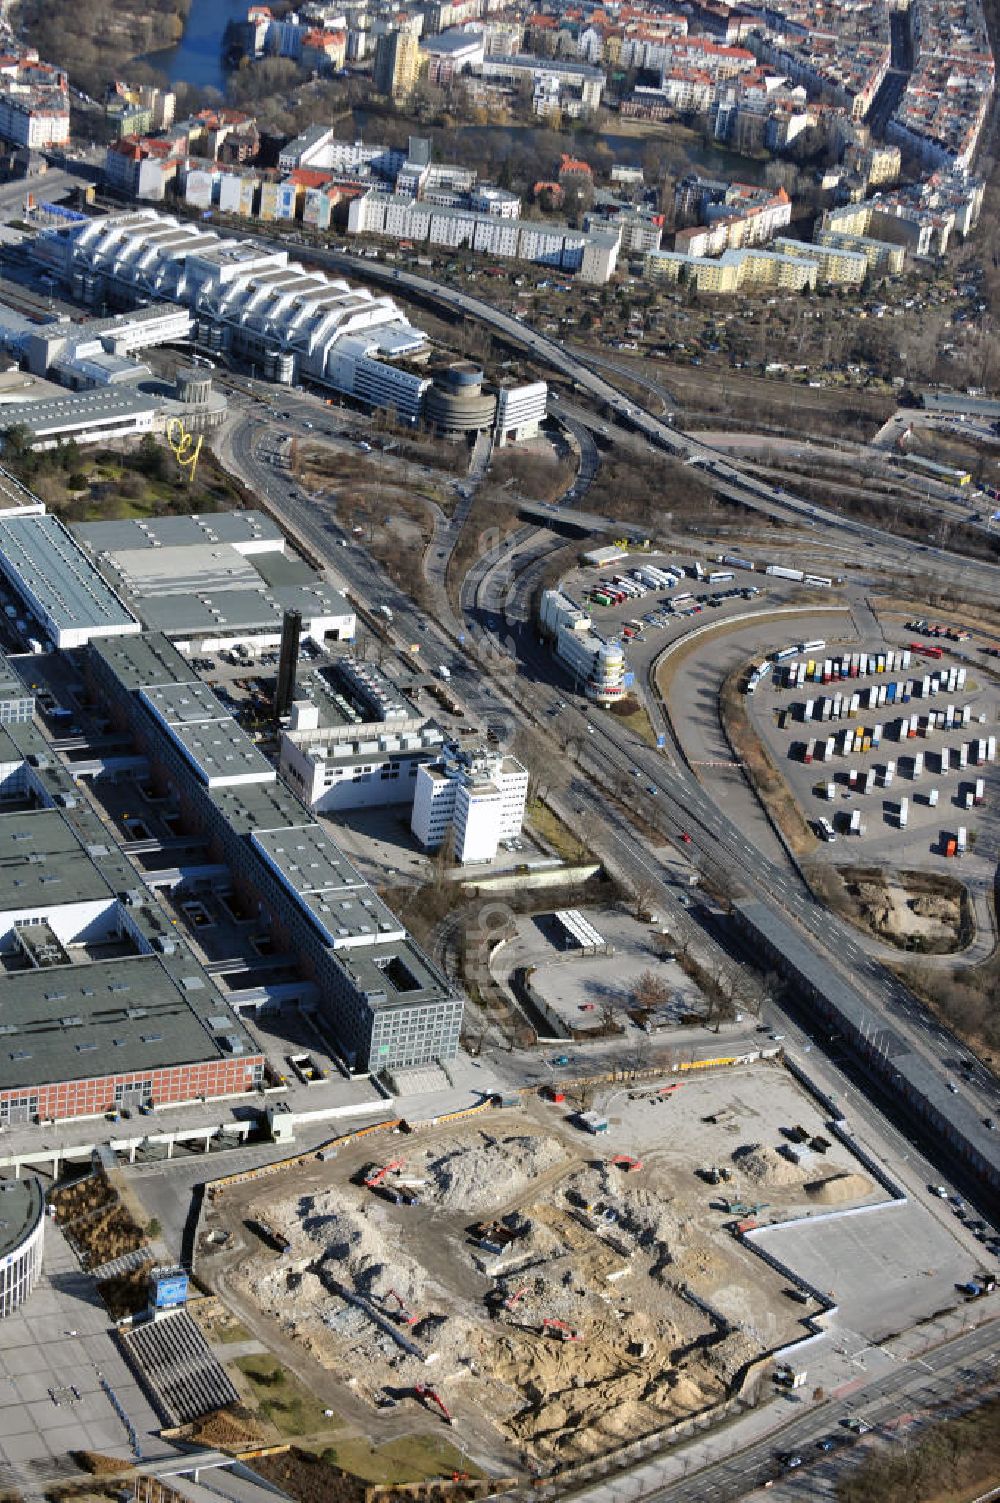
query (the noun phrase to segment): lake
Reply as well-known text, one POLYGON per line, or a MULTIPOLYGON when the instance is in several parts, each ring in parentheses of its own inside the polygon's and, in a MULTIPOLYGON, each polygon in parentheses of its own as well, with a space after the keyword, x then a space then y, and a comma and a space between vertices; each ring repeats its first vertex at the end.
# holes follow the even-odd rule
POLYGON ((182 38, 176 45, 147 55, 144 60, 166 76, 171 83, 185 82, 197 86, 225 90, 225 75, 222 64, 222 44, 227 25, 232 20, 244 20, 251 0, 193 0, 182 38))

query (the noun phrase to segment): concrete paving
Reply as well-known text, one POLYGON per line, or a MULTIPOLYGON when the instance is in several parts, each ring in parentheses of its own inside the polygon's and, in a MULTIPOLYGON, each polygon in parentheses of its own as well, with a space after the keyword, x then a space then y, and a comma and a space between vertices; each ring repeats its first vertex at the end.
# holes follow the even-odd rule
POLYGON ((33 1463, 41 1468, 77 1449, 90 1449, 126 1459, 132 1455, 125 1428, 100 1380, 103 1375, 134 1427, 143 1456, 172 1454, 172 1449, 158 1438, 159 1421, 115 1344, 93 1280, 80 1271, 71 1250, 54 1222, 46 1223, 44 1266, 39 1284, 19 1311, 0 1323, 0 1464, 26 1469, 30 1479, 33 1463))

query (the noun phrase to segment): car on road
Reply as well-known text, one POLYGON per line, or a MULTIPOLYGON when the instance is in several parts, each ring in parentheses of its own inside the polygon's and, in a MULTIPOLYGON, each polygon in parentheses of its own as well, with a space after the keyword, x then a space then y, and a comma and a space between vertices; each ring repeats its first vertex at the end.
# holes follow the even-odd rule
POLYGON ((932 1194, 942 1199, 948 1199, 949 1193, 946 1187, 943 1185, 928 1184, 928 1189, 932 1194))
POLYGON ((803 1465, 803 1458, 797 1453, 779 1453, 777 1458, 786 1469, 794 1469, 803 1465))
POLYGON ((646 787, 646 792, 652 796, 657 796, 658 792, 656 786, 651 784, 646 787))
POLYGON ((570 1059, 568 1055, 563 1054, 552 1058, 551 1064, 557 1067, 567 1067, 570 1063, 570 1059))
POLYGON ((692 840, 691 835, 687 832, 682 832, 681 837, 682 842, 686 844, 690 844, 692 840))

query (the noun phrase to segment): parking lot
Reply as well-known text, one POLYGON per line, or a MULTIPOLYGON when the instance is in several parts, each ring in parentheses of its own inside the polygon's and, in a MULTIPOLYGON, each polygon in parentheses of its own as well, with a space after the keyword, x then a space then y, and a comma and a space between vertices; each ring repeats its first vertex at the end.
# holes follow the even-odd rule
MULTIPOLYGON (((844 681, 786 686, 791 666, 821 655, 800 653, 767 675, 746 702, 751 722, 823 843, 827 859, 891 858, 925 866, 950 867, 949 856, 957 854, 960 828, 967 832, 963 879, 995 853, 997 767, 980 757, 979 743, 995 736, 1000 695, 997 685, 967 666, 964 686, 934 691, 934 677, 962 665, 946 651, 940 660, 911 653, 910 667, 866 673, 844 681), (849 708, 855 694, 866 704, 872 688, 896 689, 896 702, 875 708, 849 708), (840 718, 819 719, 819 711, 839 693, 847 699, 840 718), (939 713, 946 718, 951 705, 953 726, 931 726, 928 716, 939 713), (913 693, 904 703, 901 686, 912 683, 913 693), (982 780, 982 802, 976 801, 976 784, 982 780)), ((832 642, 821 651, 825 659, 853 649, 885 652, 885 644, 852 643, 842 648, 832 642)), ((890 649, 905 646, 902 634, 890 649)))

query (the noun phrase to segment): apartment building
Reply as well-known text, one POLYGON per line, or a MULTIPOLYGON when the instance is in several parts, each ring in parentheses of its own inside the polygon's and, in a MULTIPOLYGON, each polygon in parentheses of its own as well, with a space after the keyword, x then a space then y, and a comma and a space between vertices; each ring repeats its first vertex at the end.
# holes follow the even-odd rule
POLYGON ((70 139, 68 76, 62 69, 40 60, 36 49, 27 49, 17 53, 0 56, 0 137, 18 146, 39 151, 68 144, 70 139))
POLYGON ((396 101, 405 99, 413 90, 419 78, 421 65, 420 45, 417 36, 408 30, 396 30, 379 37, 376 52, 373 79, 376 90, 396 101))
POLYGON ((830 244, 805 242, 793 238, 779 236, 773 242, 775 251, 783 256, 808 259, 817 265, 817 285, 860 286, 864 281, 869 269, 869 259, 863 251, 830 244))
POLYGON ((742 291, 772 288, 794 292, 815 288, 819 269, 816 260, 757 248, 724 251, 720 257, 690 257, 674 251, 651 252, 645 259, 644 274, 651 281, 674 282, 685 281, 694 285, 699 292, 730 294, 742 291))
POLYGON ((456 864, 494 861, 500 842, 517 837, 522 829, 529 780, 527 771, 515 757, 483 748, 469 751, 450 744, 441 759, 421 765, 417 772, 411 826, 415 837, 427 851, 450 845, 456 864))

